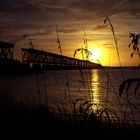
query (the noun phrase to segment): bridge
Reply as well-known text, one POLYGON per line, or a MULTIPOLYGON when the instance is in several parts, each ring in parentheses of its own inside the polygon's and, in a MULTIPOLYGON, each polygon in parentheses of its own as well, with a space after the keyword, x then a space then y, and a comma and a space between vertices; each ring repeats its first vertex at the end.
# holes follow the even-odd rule
POLYGON ((22 63, 18 60, 14 60, 13 53, 14 55, 14 48, 15 44, 7 42, 0 41, 0 61, 1 71, 5 72, 13 69, 13 71, 17 70, 22 71, 25 69, 42 70, 48 70, 67 69, 78 69, 82 68, 87 69, 100 68, 101 66, 100 64, 94 63, 90 61, 86 60, 82 60, 66 56, 52 53, 50 52, 45 51, 32 48, 23 48, 21 49, 22 53, 22 63))
POLYGON ((13 49, 15 44, 7 42, 1 41, 0 42, 0 61, 3 61, 13 59, 13 49))
POLYGON ((76 69, 83 68, 87 69, 100 68, 101 66, 100 64, 94 63, 90 61, 86 60, 82 60, 74 58, 56 54, 45 51, 32 48, 22 48, 22 63, 28 65, 34 69, 40 69, 44 70, 55 69, 53 70, 62 69, 76 69))

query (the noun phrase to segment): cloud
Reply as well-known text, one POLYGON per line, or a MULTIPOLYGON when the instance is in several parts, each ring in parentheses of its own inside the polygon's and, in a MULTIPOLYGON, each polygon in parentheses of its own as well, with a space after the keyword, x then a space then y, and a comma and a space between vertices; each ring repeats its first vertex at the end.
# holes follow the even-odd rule
POLYGON ((12 34, 12 31, 10 29, 6 29, 0 28, 0 36, 8 36, 12 34))
POLYGON ((97 31, 106 29, 106 25, 98 25, 91 30, 96 31, 97 31))
POLYGON ((140 3, 139 1, 125 0, 124 1, 120 0, 115 1, 109 0, 83 0, 21 0, 23 1, 15 0, 1 0, 0 3, 0 11, 6 12, 8 13, 12 13, 16 16, 14 17, 22 16, 27 18, 28 17, 34 17, 45 20, 45 16, 50 20, 55 18, 57 20, 73 19, 77 19, 81 20, 88 18, 94 18, 103 17, 107 15, 109 16, 120 13, 128 13, 134 16, 135 16, 135 14, 139 15, 140 9, 140 3))
MULTIPOLYGON (((55 26, 56 24, 63 25, 67 25, 67 29, 63 29, 63 32, 75 32, 80 30, 84 24, 94 25, 99 24, 99 21, 104 20, 105 15, 106 16, 111 16, 118 15, 118 20, 121 21, 121 15, 127 15, 125 18, 125 16, 122 18, 127 20, 130 16, 138 19, 140 16, 140 1, 138 0, 119 0, 115 1, 109 0, 59 0, 21 0, 23 1, 17 0, 1 0, 0 3, 0 18, 2 19, 0 22, 0 27, 3 28, 13 28, 13 30, 23 31, 24 30, 28 30, 29 32, 33 30, 42 30, 42 28, 50 28, 51 26, 55 26)), ((99 25, 92 30, 99 30, 104 29, 104 26, 99 25)), ((54 29, 56 28, 51 28, 54 29)))
POLYGON ((115 44, 111 43, 103 43, 105 44, 101 44, 106 47, 112 46, 111 47, 115 44))

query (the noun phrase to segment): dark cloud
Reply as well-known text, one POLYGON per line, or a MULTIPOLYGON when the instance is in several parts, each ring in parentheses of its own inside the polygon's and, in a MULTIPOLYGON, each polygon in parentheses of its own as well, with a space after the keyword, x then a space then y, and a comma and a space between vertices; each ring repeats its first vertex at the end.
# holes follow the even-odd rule
POLYGON ((11 29, 1 28, 0 27, 0 32, 1 36, 7 36, 12 35, 12 33, 11 29))
POLYGON ((138 0, 137 1, 133 0, 119 0, 115 1, 109 0, 63 0, 21 0, 23 1, 15 0, 1 0, 0 3, 0 12, 3 12, 9 14, 13 14, 16 18, 20 18, 20 17, 17 16, 26 17, 28 20, 29 16, 31 19, 36 17, 36 21, 40 19, 44 19, 45 21, 45 16, 50 20, 56 18, 57 20, 72 19, 82 19, 83 16, 83 19, 96 17, 106 16, 106 15, 110 16, 114 14, 123 13, 128 13, 133 15, 138 14, 139 14, 140 8, 140 1, 138 0))
POLYGON ((102 30, 106 29, 106 25, 98 25, 91 30, 95 31, 102 30))
MULTIPOLYGON (((84 22, 85 21, 90 24, 96 23, 98 19, 103 18, 106 16, 110 16, 117 15, 126 14, 137 18, 140 17, 140 0, 119 0, 115 1, 109 0, 21 0, 1 0, 0 3, 0 29, 3 28, 13 28, 13 30, 17 30, 19 31, 26 30, 41 29, 47 27, 53 26, 57 24, 65 25, 66 24, 68 25, 67 29, 63 30, 63 32, 71 32, 78 31, 78 29, 84 22)), ((102 26, 98 26, 93 29, 94 30, 101 29, 105 28, 102 26)))

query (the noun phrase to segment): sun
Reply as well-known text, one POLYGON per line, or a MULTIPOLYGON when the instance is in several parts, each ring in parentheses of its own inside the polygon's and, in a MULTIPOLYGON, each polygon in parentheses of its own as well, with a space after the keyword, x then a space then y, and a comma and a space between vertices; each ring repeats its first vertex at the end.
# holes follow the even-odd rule
POLYGON ((98 60, 101 56, 101 50, 97 48, 93 48, 91 51, 92 55, 91 56, 91 60, 98 60))

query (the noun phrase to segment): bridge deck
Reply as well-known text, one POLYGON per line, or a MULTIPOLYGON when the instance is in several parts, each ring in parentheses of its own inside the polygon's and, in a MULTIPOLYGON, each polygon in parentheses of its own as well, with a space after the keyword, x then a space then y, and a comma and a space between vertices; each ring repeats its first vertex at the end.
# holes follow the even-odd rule
POLYGON ((28 64, 33 67, 36 66, 42 67, 46 69, 49 68, 59 69, 64 68, 70 69, 73 68, 73 69, 80 68, 97 68, 101 67, 101 65, 96 63, 91 62, 86 60, 82 60, 70 57, 64 56, 65 55, 60 55, 48 52, 36 49, 30 48, 27 49, 23 48, 22 49, 22 63, 24 63, 28 64))

